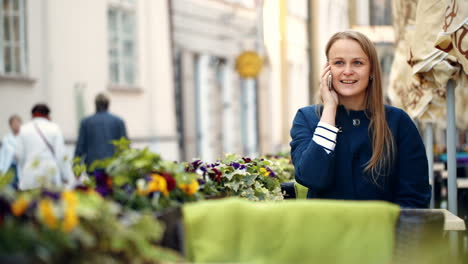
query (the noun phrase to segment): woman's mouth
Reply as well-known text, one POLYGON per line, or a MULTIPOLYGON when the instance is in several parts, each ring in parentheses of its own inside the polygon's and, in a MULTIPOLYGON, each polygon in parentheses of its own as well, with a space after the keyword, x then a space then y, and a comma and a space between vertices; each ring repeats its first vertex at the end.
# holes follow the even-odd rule
POLYGON ((346 84, 353 84, 357 82, 357 80, 340 80, 341 83, 346 84))

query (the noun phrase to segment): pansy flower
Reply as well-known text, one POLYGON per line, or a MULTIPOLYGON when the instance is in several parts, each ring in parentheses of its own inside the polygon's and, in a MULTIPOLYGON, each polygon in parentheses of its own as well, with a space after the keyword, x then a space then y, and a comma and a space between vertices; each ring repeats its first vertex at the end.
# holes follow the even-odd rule
POLYGON ((197 179, 197 180, 199 184, 199 185, 203 185, 207 182, 206 181, 200 178, 197 179))
POLYGON ((41 196, 45 198, 49 198, 55 201, 59 200, 60 196, 60 193, 46 190, 43 190, 41 194, 41 196))
POLYGON ((185 171, 188 172, 196 172, 197 170, 203 163, 201 160, 196 160, 192 162, 187 164, 185 168, 185 171))
POLYGON ((16 216, 20 216, 28 209, 29 205, 29 200, 24 197, 25 196, 20 196, 15 200, 11 206, 11 210, 13 215, 16 216))
POLYGON ((263 167, 259 169, 260 174, 266 177, 270 175, 270 171, 269 171, 263 167))
POLYGON ((215 168, 213 168, 212 167, 211 172, 208 173, 210 177, 211 178, 218 182, 222 181, 221 180, 222 172, 219 170, 215 168))
POLYGON ((64 203, 65 210, 64 217, 62 225, 62 230, 66 232, 70 232, 72 230, 77 226, 79 222, 78 217, 76 212, 76 208, 78 204, 78 198, 76 194, 72 191, 66 191, 62 192, 62 199, 64 203))
POLYGON ((179 184, 179 188, 185 193, 189 195, 193 195, 194 194, 198 191, 199 185, 198 181, 194 179, 190 184, 179 184))
POLYGON ((113 193, 112 185, 112 181, 108 174, 103 170, 96 170, 94 171, 94 175, 96 182, 96 186, 95 190, 99 193, 104 197, 109 195, 113 193))
POLYGON ((57 227, 58 221, 54 211, 54 207, 53 203, 50 199, 46 198, 40 201, 38 205, 39 211, 39 213, 43 221, 48 227, 53 229, 57 227))
POLYGON ((166 180, 167 184, 167 189, 169 192, 173 190, 176 186, 176 181, 173 176, 169 173, 168 172, 164 172, 160 174, 166 180))
POLYGON ((137 192, 142 195, 148 195, 154 192, 158 191, 162 193, 163 195, 168 196, 169 194, 167 183, 164 177, 158 174, 151 174, 149 178, 149 182, 145 185, 144 180, 142 181, 138 181, 137 184, 137 188, 138 188, 137 192))
POLYGON ((269 176, 271 177, 275 177, 275 175, 274 171, 267 167, 267 171, 269 172, 269 176))

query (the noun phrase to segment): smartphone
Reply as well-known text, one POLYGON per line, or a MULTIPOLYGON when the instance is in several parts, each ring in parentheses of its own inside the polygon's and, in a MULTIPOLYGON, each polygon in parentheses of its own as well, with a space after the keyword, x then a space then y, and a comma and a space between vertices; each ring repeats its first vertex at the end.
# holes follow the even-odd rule
POLYGON ((330 91, 333 89, 332 86, 332 76, 330 73, 328 76, 328 87, 330 91))

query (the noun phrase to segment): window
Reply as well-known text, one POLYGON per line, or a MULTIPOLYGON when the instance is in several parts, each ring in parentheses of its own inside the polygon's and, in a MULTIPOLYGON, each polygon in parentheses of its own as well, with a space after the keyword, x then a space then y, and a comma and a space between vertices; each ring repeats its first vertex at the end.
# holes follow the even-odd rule
POLYGON ((392 9, 391 0, 371 0, 370 3, 370 24, 374 26, 388 25, 392 25, 392 9))
POLYGON ((0 35, 1 39, 0 44, 0 74, 15 75, 25 75, 27 72, 26 53, 27 49, 26 44, 26 0, 0 0, 0 35))
POLYGON ((136 9, 134 0, 111 0, 108 10, 108 40, 109 70, 109 76, 111 84, 127 86, 132 86, 136 85, 137 79, 137 67, 136 44, 136 9))

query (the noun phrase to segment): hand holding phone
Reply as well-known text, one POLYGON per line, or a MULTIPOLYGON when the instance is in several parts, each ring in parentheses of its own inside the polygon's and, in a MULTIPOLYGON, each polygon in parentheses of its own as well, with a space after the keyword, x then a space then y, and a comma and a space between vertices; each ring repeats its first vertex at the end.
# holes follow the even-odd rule
POLYGON ((333 89, 332 86, 332 77, 331 72, 328 76, 328 87, 330 91, 333 89))

